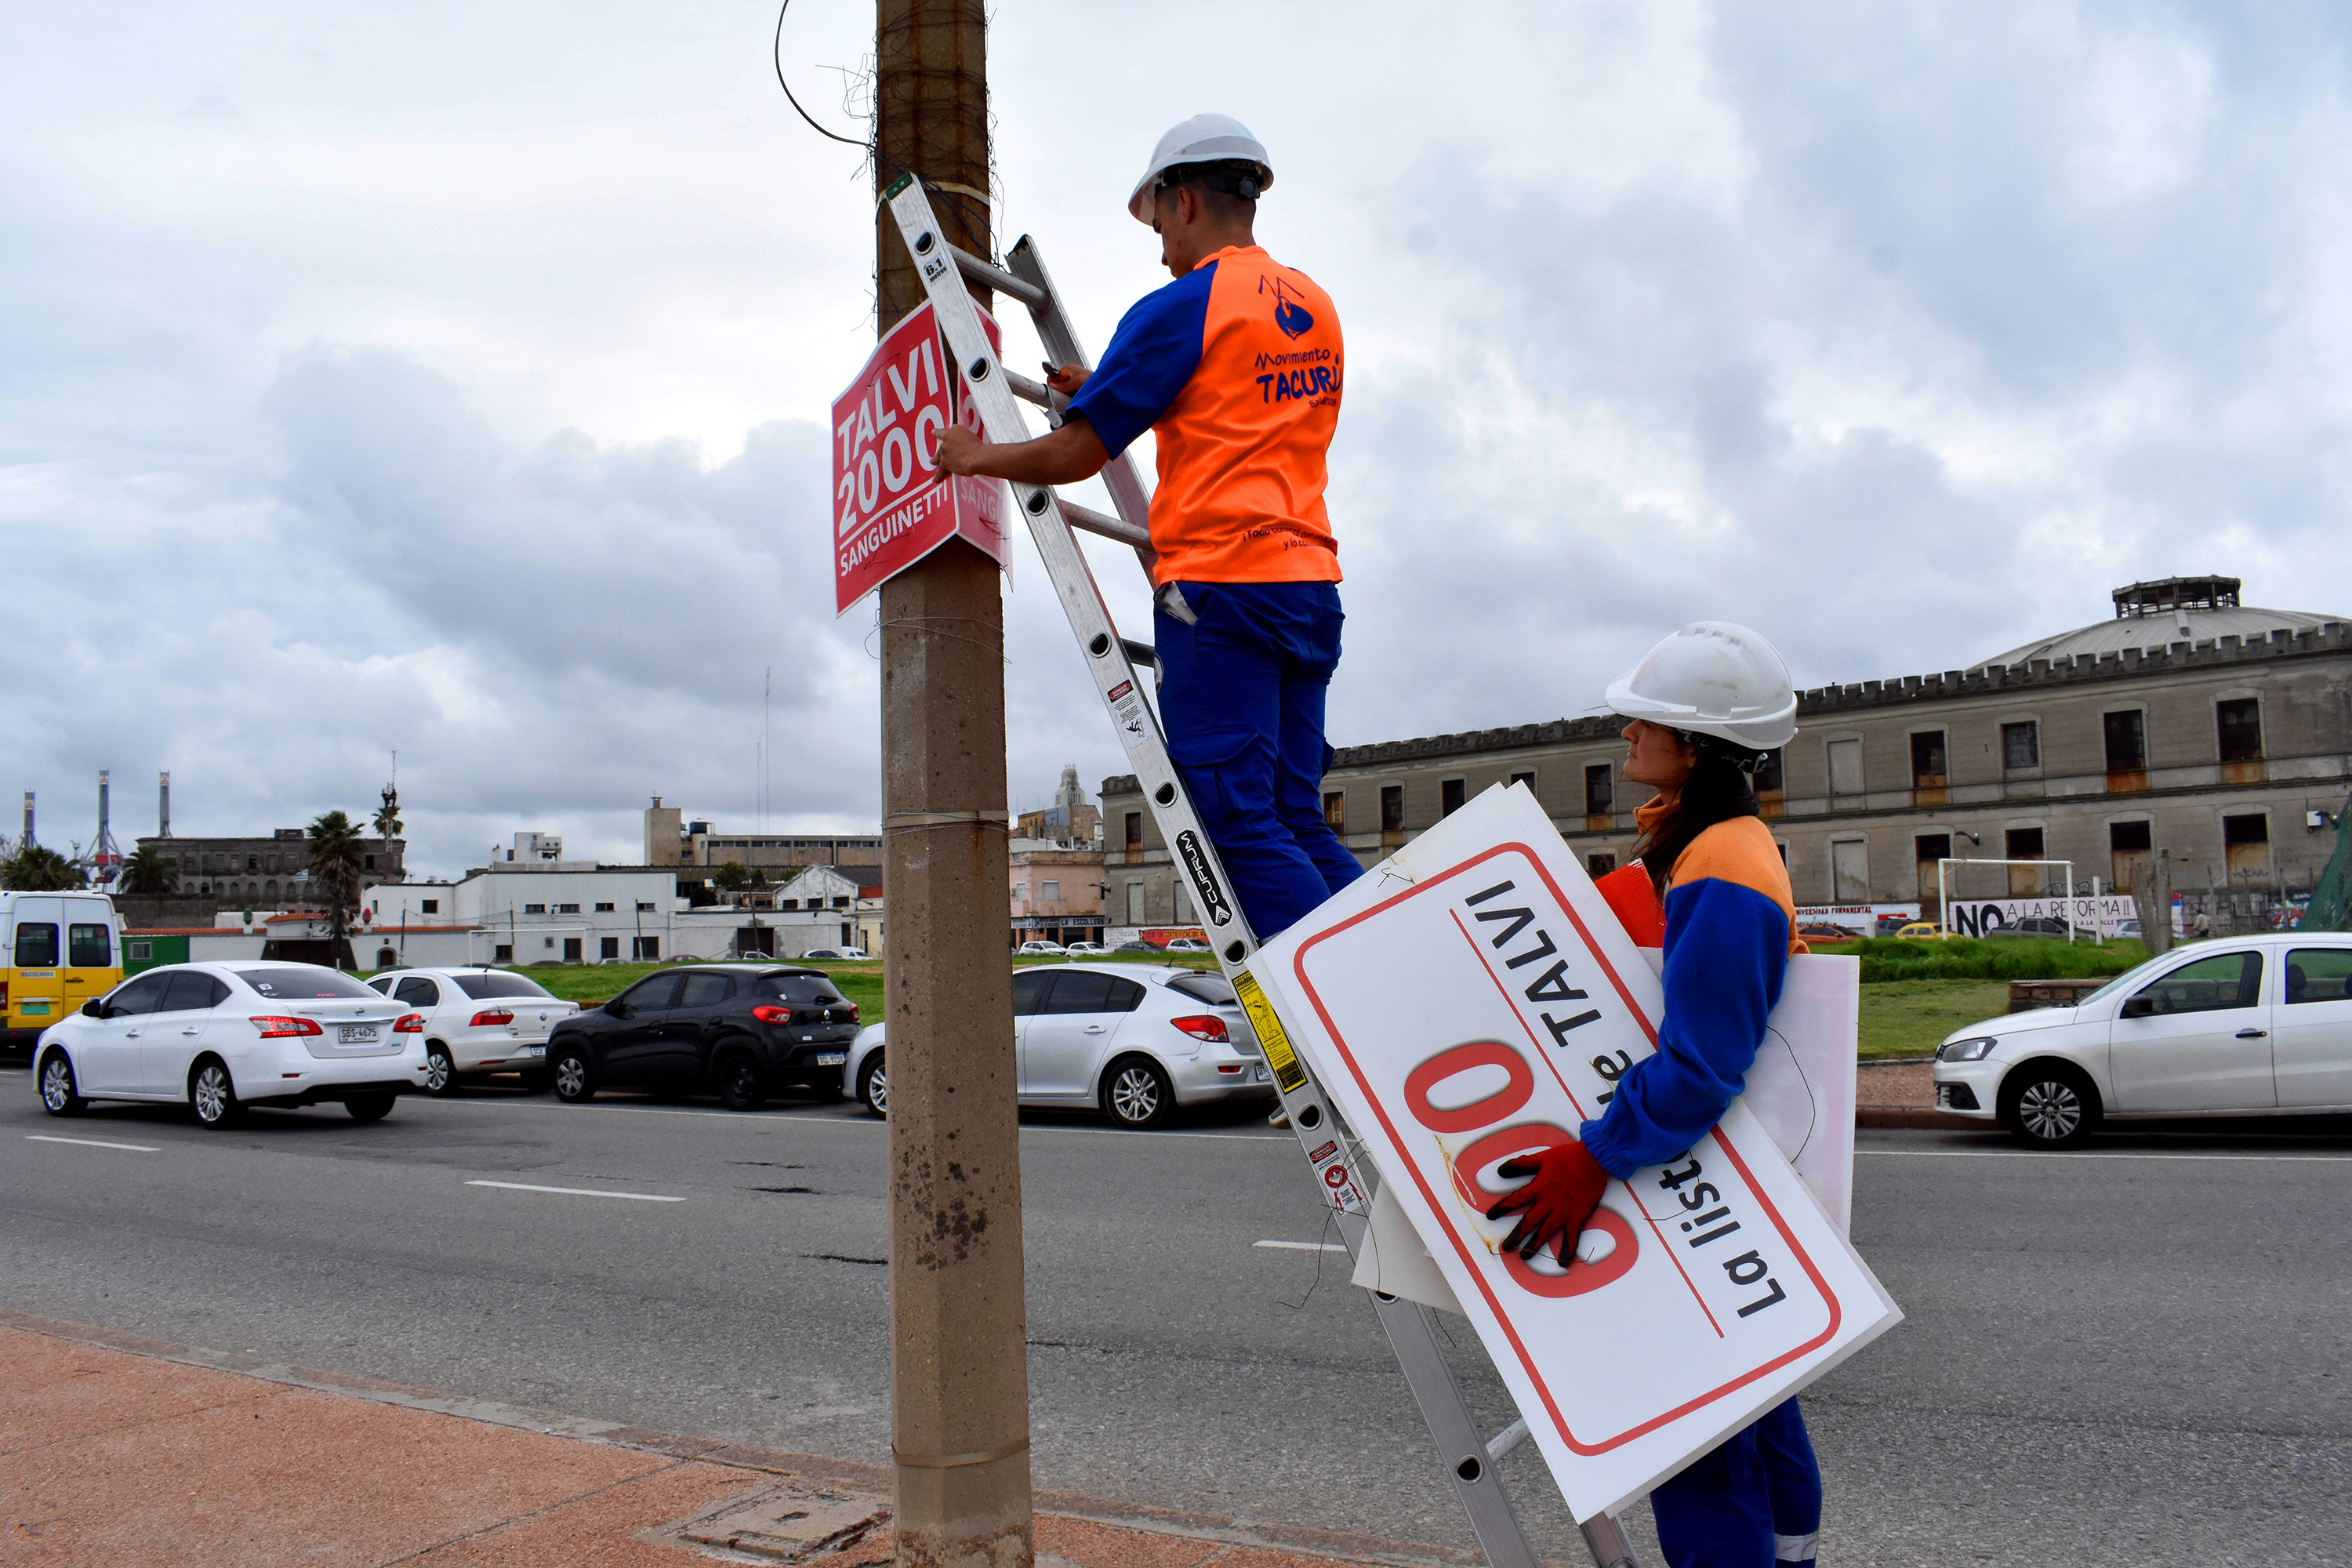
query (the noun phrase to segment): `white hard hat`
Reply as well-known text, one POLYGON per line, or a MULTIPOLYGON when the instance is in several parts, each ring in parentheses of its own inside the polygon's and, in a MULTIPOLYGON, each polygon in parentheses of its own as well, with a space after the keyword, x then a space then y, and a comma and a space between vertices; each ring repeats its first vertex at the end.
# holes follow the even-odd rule
POLYGON ((1254 163, 1259 171, 1259 189, 1270 188, 1274 175, 1265 148, 1241 121, 1225 115, 1211 113, 1193 116, 1174 126, 1160 139, 1146 171, 1131 194, 1128 210, 1147 226, 1152 222, 1150 195, 1159 176, 1168 169, 1181 164, 1234 160, 1254 163))
POLYGON ((1707 621, 1691 624, 1657 644, 1631 672, 1609 685, 1606 695, 1612 711, 1692 733, 1710 735, 1749 750, 1767 751, 1784 745, 1795 731, 1796 695, 1783 659, 1765 638, 1748 627, 1727 622, 1707 621))

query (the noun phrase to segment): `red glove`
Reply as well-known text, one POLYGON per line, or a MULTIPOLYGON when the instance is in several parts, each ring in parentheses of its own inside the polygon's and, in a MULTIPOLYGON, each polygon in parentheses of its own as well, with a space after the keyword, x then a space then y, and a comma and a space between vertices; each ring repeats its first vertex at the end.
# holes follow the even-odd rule
POLYGON ((1533 1178, 1486 1210, 1489 1220, 1517 1213, 1521 1217, 1501 1245, 1507 1250, 1516 1249, 1524 1261, 1552 1241, 1554 1256, 1565 1266, 1574 1256, 1577 1241, 1612 1178, 1580 1142, 1573 1141, 1501 1163, 1496 1173, 1505 1179, 1533 1178))

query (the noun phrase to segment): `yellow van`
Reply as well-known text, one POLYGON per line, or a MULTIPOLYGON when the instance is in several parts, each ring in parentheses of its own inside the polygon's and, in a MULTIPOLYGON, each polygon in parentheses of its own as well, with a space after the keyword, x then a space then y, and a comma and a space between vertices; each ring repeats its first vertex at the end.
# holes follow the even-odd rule
POLYGON ((121 921, 110 898, 103 893, 0 891, 0 1048, 29 1052, 41 1031, 116 985, 122 978, 121 921))

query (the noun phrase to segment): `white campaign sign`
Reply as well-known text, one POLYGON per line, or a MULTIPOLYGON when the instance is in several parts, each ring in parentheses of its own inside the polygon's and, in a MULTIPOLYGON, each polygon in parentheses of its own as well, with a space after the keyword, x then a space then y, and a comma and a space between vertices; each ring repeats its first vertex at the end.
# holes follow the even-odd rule
POLYGON ((1484 1341, 1578 1518, 1619 1508, 1897 1322, 1900 1313, 1744 1104, 1683 1156, 1610 1186, 1569 1269, 1498 1252, 1511 1221, 1486 1221, 1483 1210, 1509 1189, 1494 1168, 1515 1154, 1570 1139, 1580 1121, 1602 1113, 1616 1079, 1654 1048, 1661 1002, 1658 980, 1526 788, 1484 794, 1261 950, 1250 966, 1484 1341))

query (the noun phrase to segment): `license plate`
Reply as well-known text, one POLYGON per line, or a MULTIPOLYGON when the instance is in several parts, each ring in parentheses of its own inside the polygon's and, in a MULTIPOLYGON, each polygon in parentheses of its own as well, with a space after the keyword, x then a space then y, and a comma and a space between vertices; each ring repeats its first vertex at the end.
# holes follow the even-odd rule
POLYGON ((828 1052, 818 1054, 814 1059, 817 1066, 843 1066, 846 1060, 846 1052, 828 1052))
POLYGON ((376 1044, 379 1039, 379 1026, 373 1025, 348 1025, 338 1026, 337 1037, 339 1045, 376 1044))
POLYGON ((543 1058, 547 1047, 542 1044, 527 1047, 522 1054, 530 1057, 543 1058))

